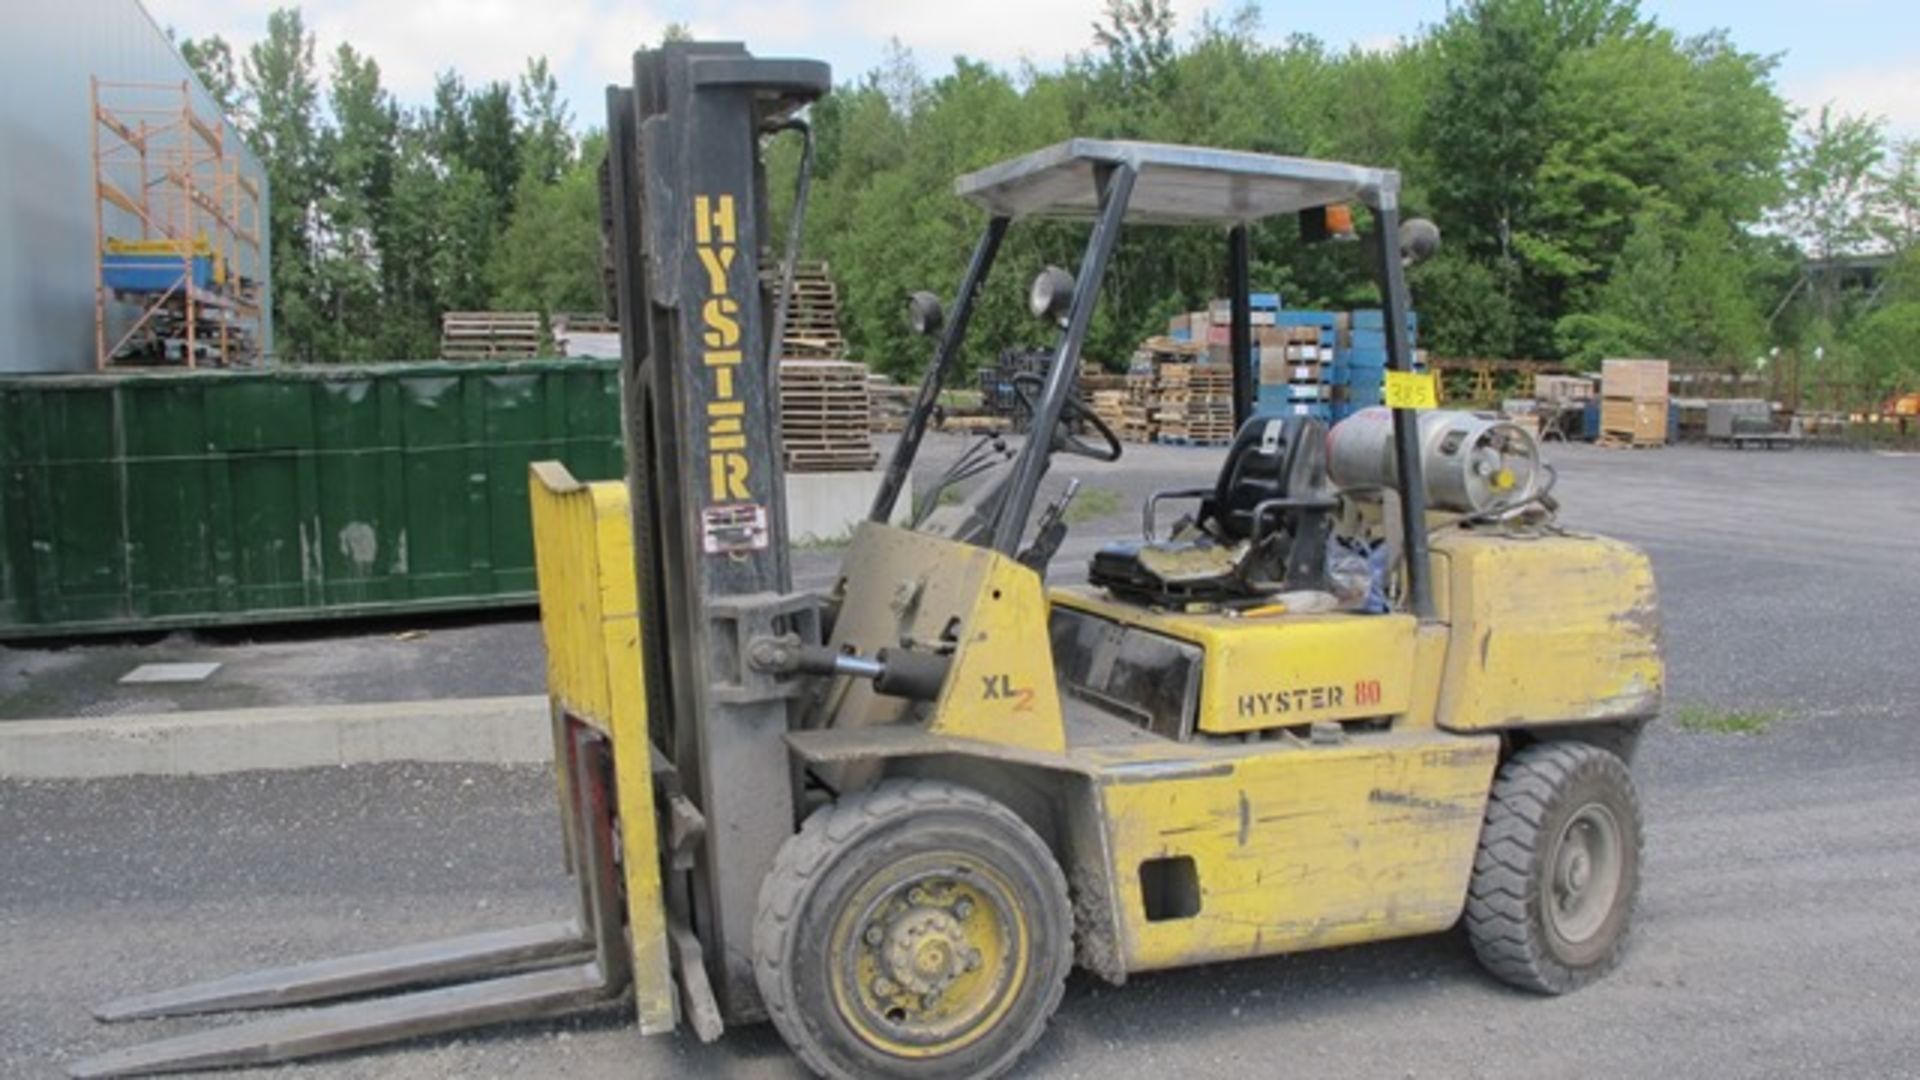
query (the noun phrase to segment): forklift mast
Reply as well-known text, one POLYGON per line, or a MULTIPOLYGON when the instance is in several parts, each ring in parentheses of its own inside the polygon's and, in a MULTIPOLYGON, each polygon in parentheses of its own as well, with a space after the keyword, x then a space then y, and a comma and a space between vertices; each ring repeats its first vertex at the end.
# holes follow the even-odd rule
POLYGON ((738 44, 676 43, 635 54, 632 86, 608 90, 613 254, 622 340, 623 419, 646 691, 656 748, 672 769, 674 783, 697 810, 688 881, 668 887, 669 916, 695 928, 721 1010, 731 1023, 762 1015, 752 971, 752 926, 758 889, 795 817, 786 733, 792 685, 756 671, 746 662, 749 638, 790 634, 818 641, 814 602, 792 592, 778 433, 777 357, 772 337, 772 303, 761 270, 769 217, 760 146, 764 136, 794 127, 794 114, 830 89, 830 68, 819 61, 754 58, 738 44))

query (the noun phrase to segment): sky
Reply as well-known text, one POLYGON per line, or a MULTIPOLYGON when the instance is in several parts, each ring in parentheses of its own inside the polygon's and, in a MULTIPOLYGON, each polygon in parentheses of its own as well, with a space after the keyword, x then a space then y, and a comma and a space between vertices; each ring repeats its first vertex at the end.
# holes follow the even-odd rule
MULTIPOLYGON (((838 81, 854 78, 878 65, 890 38, 899 38, 930 75, 948 70, 956 53, 1011 66, 1026 60, 1045 68, 1088 46, 1099 0, 306 0, 300 5, 324 55, 344 40, 379 61, 386 83, 406 103, 426 102, 435 72, 453 67, 471 83, 515 77, 529 55, 547 55, 581 125, 600 124, 606 84, 629 81, 632 50, 657 41, 669 23, 684 23, 700 38, 745 41, 757 55, 787 54, 828 60, 838 81)), ((1770 0, 1643 0, 1642 8, 1684 35, 1725 28, 1742 49, 1781 56, 1776 83, 1786 98, 1808 111, 1830 103, 1844 111, 1882 116, 1896 135, 1920 138, 1920 5, 1911 0, 1825 0, 1818 4, 1770 0)), ((1261 0, 1261 37, 1274 41, 1293 33, 1309 33, 1334 46, 1384 46, 1445 17, 1447 0, 1390 0, 1337 4, 1261 0)), ((240 47, 260 38, 270 9, 296 0, 143 0, 158 23, 191 38, 219 34, 240 47)), ((1174 1, 1184 37, 1209 7, 1225 12, 1234 4, 1174 1)))

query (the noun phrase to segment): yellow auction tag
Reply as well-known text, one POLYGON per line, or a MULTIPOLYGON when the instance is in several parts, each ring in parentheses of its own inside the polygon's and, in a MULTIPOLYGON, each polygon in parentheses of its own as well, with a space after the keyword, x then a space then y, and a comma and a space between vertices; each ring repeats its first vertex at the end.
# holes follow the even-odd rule
POLYGON ((1439 406, 1437 384, 1434 374, 1386 370, 1383 397, 1385 406, 1395 409, 1435 409, 1439 406))

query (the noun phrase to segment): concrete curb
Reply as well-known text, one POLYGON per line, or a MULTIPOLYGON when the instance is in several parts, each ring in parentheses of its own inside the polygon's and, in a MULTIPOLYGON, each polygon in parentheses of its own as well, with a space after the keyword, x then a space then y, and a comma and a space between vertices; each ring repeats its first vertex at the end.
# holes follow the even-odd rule
POLYGON ((255 770, 283 770, 398 761, 504 764, 543 763, 551 761, 551 729, 548 700, 543 695, 305 707, 278 707, 118 717, 0 722, 0 779, 76 779, 139 775, 206 775, 255 770))

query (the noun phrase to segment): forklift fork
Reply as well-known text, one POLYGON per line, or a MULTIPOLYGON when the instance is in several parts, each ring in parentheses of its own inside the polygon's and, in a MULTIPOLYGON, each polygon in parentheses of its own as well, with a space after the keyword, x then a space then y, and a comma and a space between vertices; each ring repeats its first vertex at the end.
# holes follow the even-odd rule
POLYGON ((579 888, 580 915, 574 920, 477 934, 250 973, 107 1003, 94 1011, 102 1022, 312 1004, 437 983, 435 988, 356 1001, 193 1033, 107 1052, 70 1065, 73 1077, 116 1077, 274 1062, 467 1029, 502 1021, 545 1017, 616 998, 632 980, 615 846, 612 741, 589 725, 564 717, 556 722, 556 753, 564 749, 563 792, 567 796, 568 854, 579 888))

